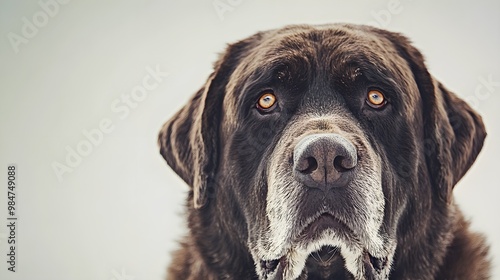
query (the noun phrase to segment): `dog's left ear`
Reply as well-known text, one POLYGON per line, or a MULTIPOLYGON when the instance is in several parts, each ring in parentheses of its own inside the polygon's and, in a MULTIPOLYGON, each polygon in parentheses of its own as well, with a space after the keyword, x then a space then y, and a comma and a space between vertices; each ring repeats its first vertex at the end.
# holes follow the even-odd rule
POLYGON ((435 124, 425 134, 432 142, 436 143, 437 155, 433 155, 429 154, 431 158, 428 162, 431 172, 438 181, 440 188, 440 195, 444 200, 449 202, 451 198, 451 193, 453 188, 469 169, 476 159, 483 146, 484 141, 486 137, 486 132, 484 124, 480 115, 465 102, 434 79, 434 106, 427 111, 424 106, 424 113, 428 111, 430 119, 428 123, 430 125, 435 124), (437 164, 432 159, 437 156, 437 164))
POLYGON ((191 188, 194 208, 199 209, 208 203, 209 192, 213 192, 214 178, 218 167, 219 151, 219 129, 222 113, 222 105, 228 80, 253 37, 229 46, 226 51, 214 65, 214 70, 203 87, 191 98, 189 102, 168 121, 163 126, 160 132, 158 140, 161 154, 170 166, 191 188))
POLYGON ((422 99, 425 139, 425 153, 426 161, 434 188, 442 199, 447 202, 451 202, 451 195, 453 188, 469 169, 477 157, 482 148, 486 135, 486 131, 481 116, 466 103, 452 92, 447 89, 428 73, 423 57, 419 51, 411 45, 407 38, 399 34, 378 30, 394 44, 402 57, 406 59, 412 71, 422 99))

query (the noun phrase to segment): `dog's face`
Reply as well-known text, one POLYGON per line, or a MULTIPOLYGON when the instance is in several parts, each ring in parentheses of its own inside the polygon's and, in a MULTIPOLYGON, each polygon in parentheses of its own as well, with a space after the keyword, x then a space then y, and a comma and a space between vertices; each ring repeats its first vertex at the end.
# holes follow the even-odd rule
POLYGON ((192 188, 190 199, 190 211, 210 213, 222 221, 226 230, 234 231, 253 259, 259 279, 295 279, 308 274, 309 279, 343 277, 384 279, 388 277, 395 254, 403 254, 406 243, 412 242, 416 232, 434 230, 437 239, 444 230, 425 228, 428 219, 435 219, 445 229, 452 188, 470 166, 479 152, 485 135, 481 120, 469 107, 432 78, 425 68, 421 55, 400 35, 367 27, 338 25, 317 27, 296 26, 259 34, 230 46, 207 83, 182 110, 166 124, 160 135, 161 151, 168 163, 192 188))

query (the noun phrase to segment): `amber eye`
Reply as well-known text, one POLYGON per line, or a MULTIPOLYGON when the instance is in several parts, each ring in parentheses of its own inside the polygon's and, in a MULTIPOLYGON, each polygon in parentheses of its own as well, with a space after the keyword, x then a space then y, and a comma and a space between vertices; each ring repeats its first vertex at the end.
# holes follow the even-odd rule
POLYGON ((260 109, 264 110, 268 110, 272 108, 275 104, 277 99, 276 98, 272 91, 265 91, 260 97, 257 103, 257 107, 260 109))
POLYGON ((385 104, 386 106, 387 101, 382 93, 383 92, 381 92, 377 90, 370 90, 367 95, 367 104, 373 108, 377 108, 375 109, 382 108, 385 104))

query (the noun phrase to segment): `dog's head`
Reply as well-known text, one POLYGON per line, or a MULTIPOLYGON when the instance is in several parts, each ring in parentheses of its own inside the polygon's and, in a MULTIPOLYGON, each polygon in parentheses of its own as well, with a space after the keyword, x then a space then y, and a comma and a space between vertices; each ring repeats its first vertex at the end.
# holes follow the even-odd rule
POLYGON ((317 27, 296 26, 260 33, 230 46, 215 65, 215 69, 205 85, 162 129, 159 139, 161 153, 168 163, 191 187, 189 206, 192 211, 209 212, 223 222, 218 230, 234 230, 254 260, 257 275, 262 279, 294 279, 307 274, 325 278, 341 275, 357 278, 387 278, 396 254, 405 254, 411 243, 421 242, 420 238, 444 238, 453 187, 469 168, 480 151, 486 134, 480 117, 466 104, 433 78, 427 71, 421 54, 401 35, 365 26, 330 25, 317 27))

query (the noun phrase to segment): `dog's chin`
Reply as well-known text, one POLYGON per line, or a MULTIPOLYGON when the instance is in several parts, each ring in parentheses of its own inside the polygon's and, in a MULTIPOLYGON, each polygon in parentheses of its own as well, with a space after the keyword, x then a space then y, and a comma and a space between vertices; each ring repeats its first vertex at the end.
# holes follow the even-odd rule
MULTIPOLYGON (((306 267, 302 273, 307 275, 307 279, 354 279, 352 274, 345 268, 345 262, 340 252, 340 247, 324 246, 321 249, 310 254, 306 262, 306 267)), ((374 279, 387 264, 386 259, 381 259, 373 257, 365 250, 363 253, 363 260, 365 279, 374 279)))
MULTIPOLYGON (((309 254, 304 267, 298 279, 318 280, 323 279, 355 279, 352 273, 347 270, 345 265, 345 261, 340 251, 340 248, 327 245, 309 254)), ((381 279, 381 271, 385 269, 387 265, 387 258, 380 259, 374 257, 365 250, 363 252, 363 265, 364 269, 363 276, 364 279, 381 279)), ((285 256, 282 258, 270 261, 262 261, 261 265, 265 270, 266 279, 289 279, 284 276, 291 274, 287 270, 287 266, 291 261, 285 256)))
POLYGON ((328 246, 324 246, 319 250, 314 252, 309 255, 306 262, 306 266, 303 272, 304 275, 307 275, 307 279, 352 279, 352 275, 345 269, 345 262, 340 253, 340 248, 336 247, 328 246))
POLYGON ((346 267, 346 261, 349 261, 348 256, 353 256, 353 252, 345 249, 357 245, 357 237, 349 227, 341 221, 328 213, 324 213, 314 218, 304 226, 296 240, 297 244, 309 244, 304 247, 313 248, 307 254, 300 257, 296 257, 302 254, 288 254, 277 259, 261 261, 260 265, 264 272, 264 279, 353 279, 361 277, 365 279, 380 279, 378 276, 382 271, 387 269, 387 258, 377 258, 373 256, 365 249, 360 248, 356 258, 360 265, 357 270, 356 276, 346 267), (333 234, 336 238, 327 238, 333 234))
MULTIPOLYGON (((346 267, 344 258, 340 252, 340 248, 327 245, 322 247, 318 250, 310 253, 306 260, 305 265, 298 279, 306 279, 311 280, 318 279, 355 279, 355 277, 346 267)), ((385 279, 383 271, 387 269, 387 258, 376 258, 371 255, 364 249, 362 258, 363 268, 363 275, 357 274, 358 277, 361 276, 365 279, 385 279)), ((264 279, 290 279, 284 275, 292 275, 294 272, 287 271, 289 264, 294 261, 285 256, 279 259, 261 262, 261 267, 265 270, 264 279)))

